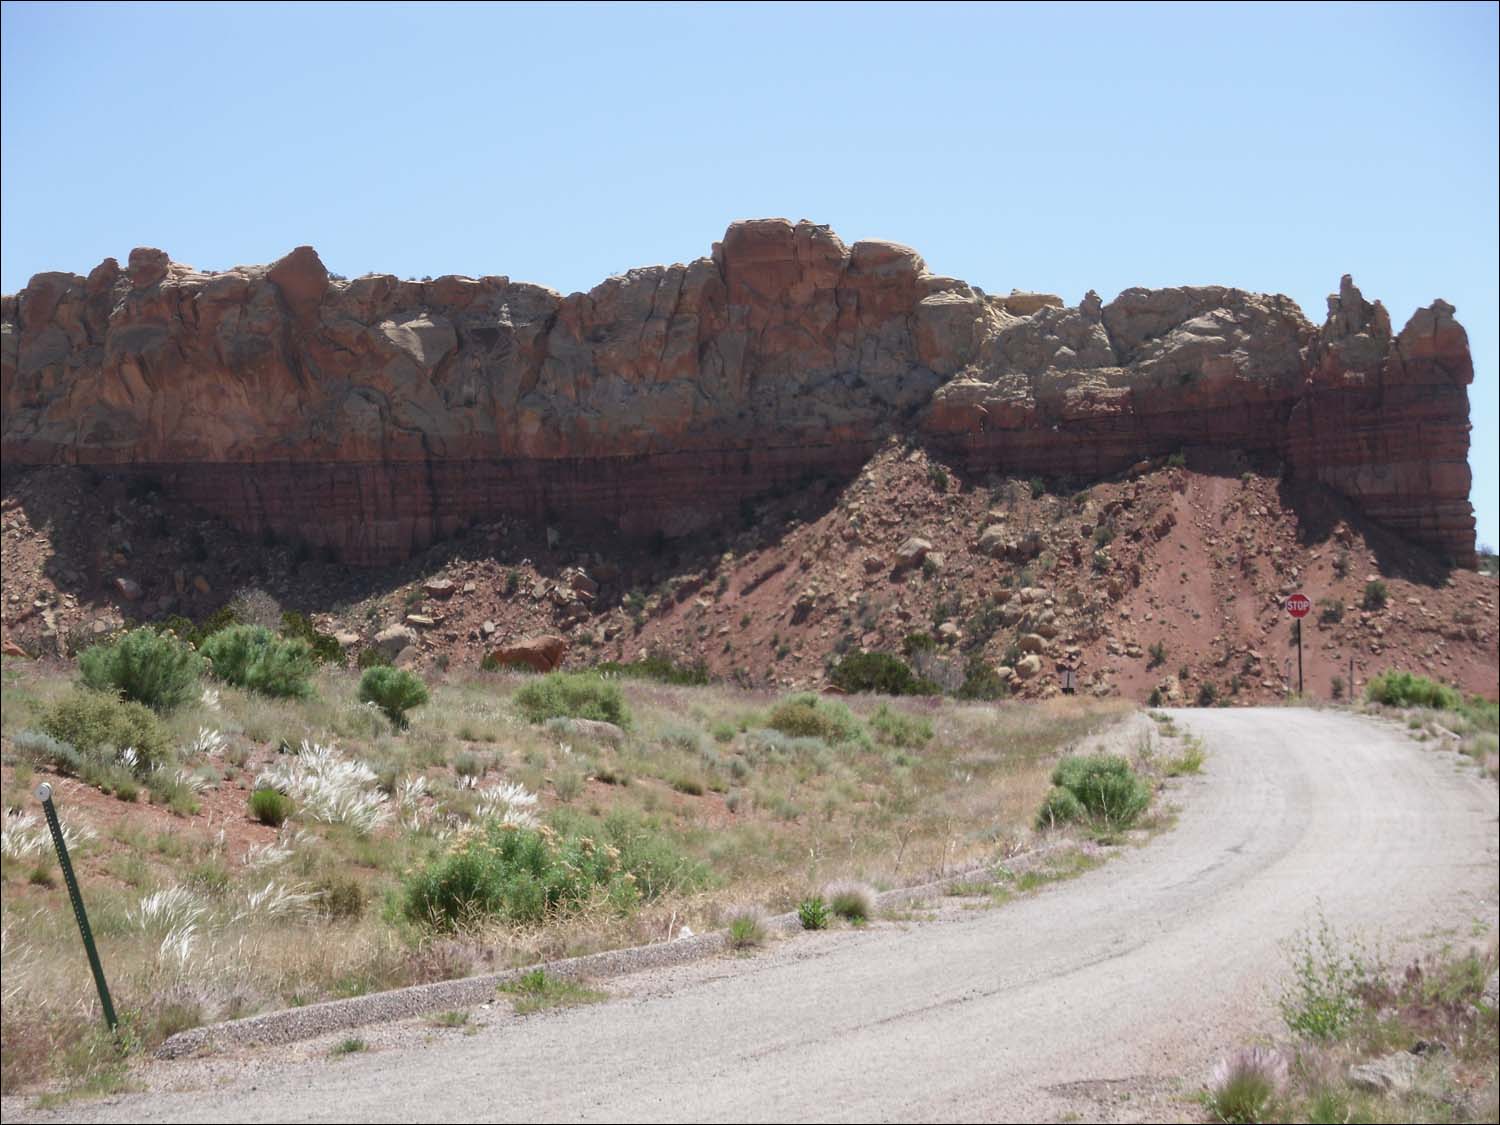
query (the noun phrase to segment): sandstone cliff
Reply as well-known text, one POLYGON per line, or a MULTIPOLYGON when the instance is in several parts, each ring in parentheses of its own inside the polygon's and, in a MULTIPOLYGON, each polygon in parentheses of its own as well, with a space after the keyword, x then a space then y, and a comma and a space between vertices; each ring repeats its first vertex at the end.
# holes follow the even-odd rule
POLYGON ((709 256, 684 265, 638 269, 572 296, 502 277, 332 280, 313 249, 302 246, 271 266, 202 273, 149 248, 133 250, 124 270, 111 258, 85 276, 47 272, 3 300, 3 459, 6 465, 76 463, 149 471, 172 493, 254 531, 269 529, 333 548, 351 562, 391 562, 469 522, 509 514, 560 520, 606 519, 628 532, 677 534, 718 520, 744 497, 812 473, 852 475, 886 433, 907 431, 968 470, 1097 476, 1161 453, 1236 449, 1282 457, 1293 474, 1327 484, 1403 535, 1472 566, 1475 545, 1467 463, 1470 362, 1466 335, 1444 301, 1418 311, 1401 332, 1345 278, 1321 331, 1287 298, 1214 287, 1127 291, 1106 305, 1092 292, 1074 309, 1045 294, 990 295, 959 280, 931 275, 915 251, 887 242, 843 243, 824 226, 775 219, 735 223, 709 256))

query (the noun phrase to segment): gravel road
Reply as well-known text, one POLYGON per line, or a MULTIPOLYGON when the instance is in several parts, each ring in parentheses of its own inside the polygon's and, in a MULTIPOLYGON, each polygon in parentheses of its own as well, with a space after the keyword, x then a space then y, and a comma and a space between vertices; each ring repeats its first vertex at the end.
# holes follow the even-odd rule
POLYGON ((1179 785, 1180 821, 1171 831, 1083 876, 995 909, 949 910, 936 920, 796 937, 766 952, 608 982, 610 1002, 522 1019, 496 1009, 470 1035, 416 1024, 369 1033, 370 1051, 330 1062, 326 1048, 156 1065, 144 1076, 149 1091, 40 1115, 7 1098, 6 1119, 105 1121, 376 1121, 1165 1120, 1192 1114, 1188 1099, 1219 1053, 1276 1027, 1274 989, 1286 970, 1284 943, 1323 913, 1336 928, 1397 946, 1467 942, 1497 921, 1497 790, 1452 754, 1424 749, 1393 726, 1332 711, 1224 709, 1176 712, 1179 722, 1203 737, 1209 754, 1204 773, 1179 785))

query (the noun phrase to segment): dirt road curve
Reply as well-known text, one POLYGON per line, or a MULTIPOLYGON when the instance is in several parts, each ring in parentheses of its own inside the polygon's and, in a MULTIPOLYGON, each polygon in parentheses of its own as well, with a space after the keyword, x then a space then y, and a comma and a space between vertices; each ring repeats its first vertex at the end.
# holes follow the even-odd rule
POLYGON ((341 1061, 195 1063, 171 1076, 168 1090, 64 1109, 66 1119, 108 1121, 649 1121, 1159 1119, 1184 1113, 1179 1076, 1198 1080, 1220 1051, 1276 1024, 1271 987, 1284 971, 1283 941, 1310 922, 1317 900, 1336 927, 1395 939, 1470 940, 1476 922, 1496 921, 1497 790, 1450 754, 1424 750, 1391 727, 1333 712, 1228 709, 1180 712, 1180 720, 1204 737, 1209 753, 1205 774, 1183 785, 1181 821, 1173 831, 1081 878, 1003 907, 898 929, 798 937, 769 953, 611 983, 610 1003, 527 1019, 499 1018, 476 1034, 407 1032, 341 1061))

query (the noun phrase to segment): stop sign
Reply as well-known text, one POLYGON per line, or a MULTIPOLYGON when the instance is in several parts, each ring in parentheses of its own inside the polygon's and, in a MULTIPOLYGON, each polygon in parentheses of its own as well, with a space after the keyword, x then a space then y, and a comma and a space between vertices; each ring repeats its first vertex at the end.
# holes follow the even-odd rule
POLYGON ((1299 592, 1288 597, 1285 604, 1287 612, 1294 618, 1300 619, 1308 615, 1312 607, 1311 599, 1299 592))

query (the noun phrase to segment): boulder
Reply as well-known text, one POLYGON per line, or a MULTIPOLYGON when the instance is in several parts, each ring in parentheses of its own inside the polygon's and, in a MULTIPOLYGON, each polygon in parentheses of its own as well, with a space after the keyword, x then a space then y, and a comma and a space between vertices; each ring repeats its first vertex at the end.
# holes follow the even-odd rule
POLYGON ((906 569, 921 565, 923 560, 932 548, 931 542, 923 538, 917 537, 911 537, 904 541, 896 550, 896 560, 898 569, 906 569))
POLYGON ((1354 1088, 1384 1095, 1408 1093, 1413 1089, 1421 1063, 1419 1056, 1404 1051, 1394 1052, 1373 1060, 1350 1067, 1349 1082, 1354 1088))
POLYGON ((405 624, 393 624, 377 633, 373 642, 376 649, 389 660, 393 661, 405 649, 416 644, 418 640, 418 635, 415 630, 405 624))
POLYGON ((1015 674, 1022 679, 1030 679, 1040 674, 1042 670, 1042 662, 1039 656, 1031 654, 1020 658, 1015 665, 1015 674))
POLYGON ((1048 646, 1046 638, 1036 633, 1021 634, 1017 641, 1017 647, 1022 653, 1039 654, 1046 653, 1048 646))
POLYGON ((486 663, 495 667, 524 666, 541 673, 553 671, 560 666, 569 646, 567 639, 556 635, 543 635, 521 639, 511 644, 493 649, 486 655, 486 663))
POLYGON ((139 601, 143 595, 142 587, 136 582, 130 578, 121 576, 113 579, 113 586, 122 597, 129 601, 139 601))
POLYGON ((423 590, 427 596, 438 599, 449 599, 456 591, 455 585, 451 580, 444 578, 429 579, 423 583, 423 590))

